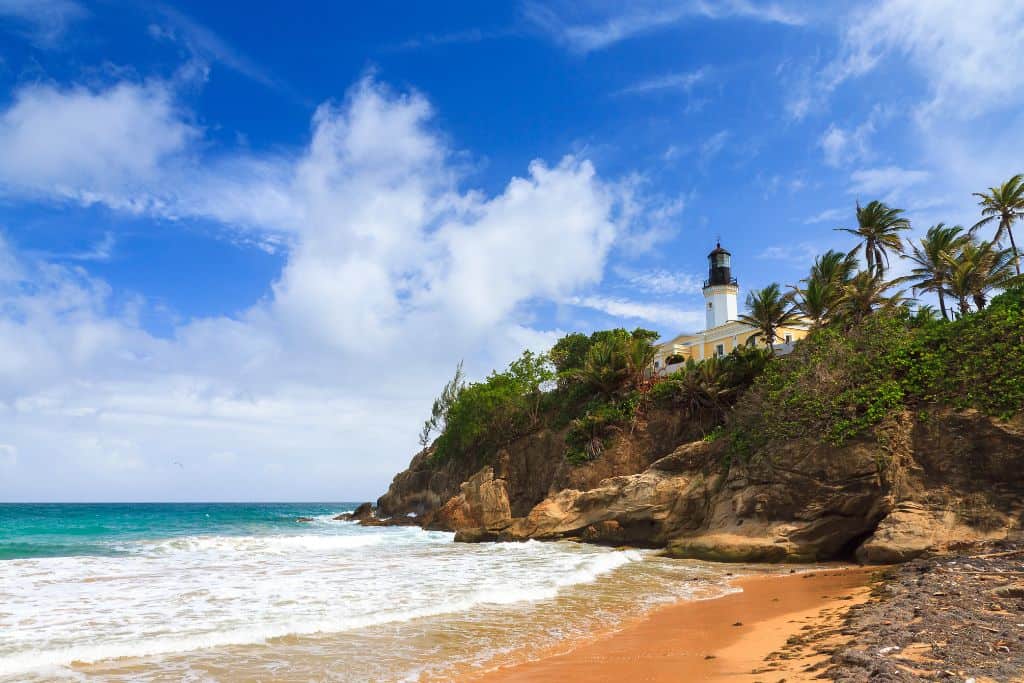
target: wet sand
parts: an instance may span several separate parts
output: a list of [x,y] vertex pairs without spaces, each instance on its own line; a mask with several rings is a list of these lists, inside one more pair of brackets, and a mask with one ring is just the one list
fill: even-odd
[[682,602],[656,611],[649,616],[614,633],[583,644],[569,652],[495,671],[479,679],[491,683],[536,683],[561,680],[616,681],[779,681],[811,680],[818,672],[805,671],[828,658],[818,651],[840,645],[843,638],[835,630],[849,606],[867,601],[872,570],[852,567],[803,573],[746,577],[734,582],[743,591],[711,600]]

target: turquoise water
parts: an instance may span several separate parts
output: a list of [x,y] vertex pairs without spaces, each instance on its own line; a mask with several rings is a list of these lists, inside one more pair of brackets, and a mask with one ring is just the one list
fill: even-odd
[[340,503],[185,504],[0,504],[0,683],[35,681],[323,680],[366,681],[450,680],[455,670],[482,671],[497,661],[516,661],[571,639],[614,626],[620,619],[669,600],[718,594],[727,588],[718,569],[656,558],[648,553],[567,543],[454,544],[453,534],[410,527],[366,527],[333,518],[356,505]]
[[186,503],[0,504],[0,560],[41,557],[128,555],[131,541],[165,539],[183,536],[211,535],[226,536],[255,536],[295,532],[297,517],[315,517],[354,509],[356,503],[335,502],[331,503]]

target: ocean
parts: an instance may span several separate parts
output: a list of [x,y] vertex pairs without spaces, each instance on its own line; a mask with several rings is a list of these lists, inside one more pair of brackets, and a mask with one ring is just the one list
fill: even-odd
[[474,678],[492,668],[567,648],[574,640],[613,628],[665,602],[719,595],[730,590],[721,567],[665,559],[650,551],[612,549],[573,542],[456,545],[452,534],[409,527],[363,527],[331,518],[356,506],[340,503],[214,504],[0,504],[0,681],[101,680],[240,680],[433,681]]

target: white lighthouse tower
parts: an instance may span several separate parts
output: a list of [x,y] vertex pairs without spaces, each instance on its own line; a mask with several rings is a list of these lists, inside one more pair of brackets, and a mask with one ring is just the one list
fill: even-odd
[[709,278],[704,284],[703,290],[706,306],[706,329],[710,330],[738,318],[738,306],[737,301],[738,287],[737,280],[731,275],[731,253],[721,247],[720,242],[708,256],[709,266]]

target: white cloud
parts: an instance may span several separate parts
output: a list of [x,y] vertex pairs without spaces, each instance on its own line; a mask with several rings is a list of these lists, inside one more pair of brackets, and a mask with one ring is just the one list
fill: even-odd
[[805,224],[813,224],[818,223],[833,222],[849,216],[852,210],[846,209],[830,208],[822,211],[814,215],[809,217],[805,220]]
[[705,315],[703,310],[684,310],[671,305],[632,301],[627,299],[599,296],[584,296],[565,299],[566,304],[593,309],[614,317],[643,321],[665,327],[670,334],[679,329],[690,328],[704,322]]
[[429,33],[404,41],[392,48],[398,50],[414,50],[424,48],[452,45],[477,43],[488,40],[512,36],[516,34],[511,30],[484,30],[477,27],[468,29],[443,33]]
[[618,276],[627,282],[633,287],[642,291],[657,294],[675,294],[679,295],[692,294],[701,294],[703,286],[703,279],[699,276],[691,274],[660,269],[640,271],[619,267],[615,271]]
[[545,4],[532,1],[523,3],[523,12],[526,19],[573,52],[586,53],[607,48],[619,42],[644,34],[669,27],[691,18],[720,19],[741,19],[788,25],[800,25],[804,21],[801,15],[776,3],[747,0],[723,0],[713,3],[702,0],[676,0],[672,2],[653,2],[649,0],[639,0],[620,7],[615,6],[617,11],[603,11],[611,5],[590,6],[574,3]]
[[17,448],[12,445],[6,444],[0,444],[0,467],[14,467],[17,463]]
[[857,126],[849,128],[843,128],[833,122],[823,135],[819,143],[824,153],[825,162],[830,166],[837,167],[856,162],[864,162],[870,160],[872,153],[870,147],[870,139],[876,132],[879,125],[890,117],[889,110],[877,104],[866,119]]
[[877,198],[881,198],[890,201],[901,196],[908,188],[921,184],[930,178],[930,173],[923,170],[910,170],[893,165],[882,167],[855,170],[851,175],[852,186],[848,189],[848,193],[862,195],[866,201]]
[[917,115],[923,119],[936,116],[967,118],[988,110],[1012,107],[1024,82],[1024,52],[1014,48],[1024,42],[1024,4],[999,0],[977,0],[967,3],[956,0],[881,0],[867,5],[861,5],[843,18],[840,54],[802,87],[795,89],[789,111],[799,118],[848,80],[865,75],[890,59],[902,58],[921,76],[928,92],[928,99],[917,108]]
[[57,46],[70,24],[85,17],[88,13],[80,4],[71,0],[0,0],[0,29],[5,22],[9,22],[17,29],[21,29],[39,46],[51,48]]
[[[62,89],[46,84],[26,86],[15,92],[13,102],[0,115],[0,192],[28,193],[73,199],[86,203],[101,202],[120,208],[142,208],[159,200],[149,195],[148,188],[159,183],[165,165],[169,159],[181,154],[201,132],[184,120],[173,105],[171,93],[165,85],[121,83],[100,92],[79,87]],[[125,195],[133,191],[137,193],[133,200]]]
[[730,136],[730,132],[725,129],[714,134],[701,143],[699,150],[701,164],[705,165],[711,162],[714,158],[718,156],[725,147],[726,143]]
[[181,43],[201,65],[219,63],[262,85],[279,90],[287,89],[262,67],[207,27],[197,22],[182,12],[166,5],[157,7],[164,23],[149,25],[149,35],[156,40],[167,40]]
[[[320,106],[315,115],[309,146],[299,152],[272,157],[221,157],[204,164],[198,130],[167,114],[173,106],[152,106],[141,86],[120,86],[101,92],[49,89],[42,94],[49,108],[23,107],[27,94],[0,116],[8,125],[1,140],[31,162],[28,133],[48,121],[67,122],[72,112],[126,99],[138,120],[120,119],[127,130],[185,130],[140,161],[101,137],[93,160],[85,140],[76,149],[45,139],[42,157],[18,185],[11,165],[3,172],[6,192],[35,197],[60,184],[67,191],[49,196],[83,197],[99,188],[126,210],[141,205],[169,216],[174,210],[240,225],[258,235],[270,230],[288,234],[286,263],[269,296],[236,315],[182,321],[167,338],[154,336],[138,325],[138,305],[122,308],[110,287],[77,266],[61,265],[23,253],[0,240],[0,412],[7,442],[18,449],[19,465],[11,490],[25,498],[60,498],[91,490],[99,498],[189,499],[322,497],[335,499],[375,494],[409,460],[423,411],[460,358],[475,377],[503,364],[525,347],[547,347],[556,332],[532,328],[523,307],[535,300],[564,301],[599,282],[613,246],[629,232],[627,210],[620,186],[603,181],[588,161],[570,156],[551,166],[538,161],[494,196],[463,190],[444,138],[433,129],[433,109],[420,95],[398,93],[365,79],[340,104]],[[224,468],[224,460],[191,455],[236,452],[239,462],[229,491],[218,489],[202,468]],[[270,214],[256,215],[263,192],[286,198]],[[189,477],[167,478],[170,463],[189,457]],[[293,477],[265,474],[272,462],[302,473]],[[660,318],[683,320],[666,309]],[[154,145],[129,136],[134,145]]]
[[689,92],[698,84],[705,81],[710,73],[710,68],[702,67],[693,71],[672,73],[659,76],[639,81],[616,92],[621,95],[630,94],[645,94],[653,92],[668,90],[678,90],[684,92]]
[[49,257],[55,259],[62,259],[74,261],[93,262],[105,262],[110,260],[113,256],[117,240],[113,232],[106,231],[101,239],[86,249],[81,251],[62,253],[48,254]]
[[814,244],[806,242],[789,245],[778,245],[767,247],[758,254],[758,258],[762,259],[787,261],[810,264],[816,256],[825,250]]

